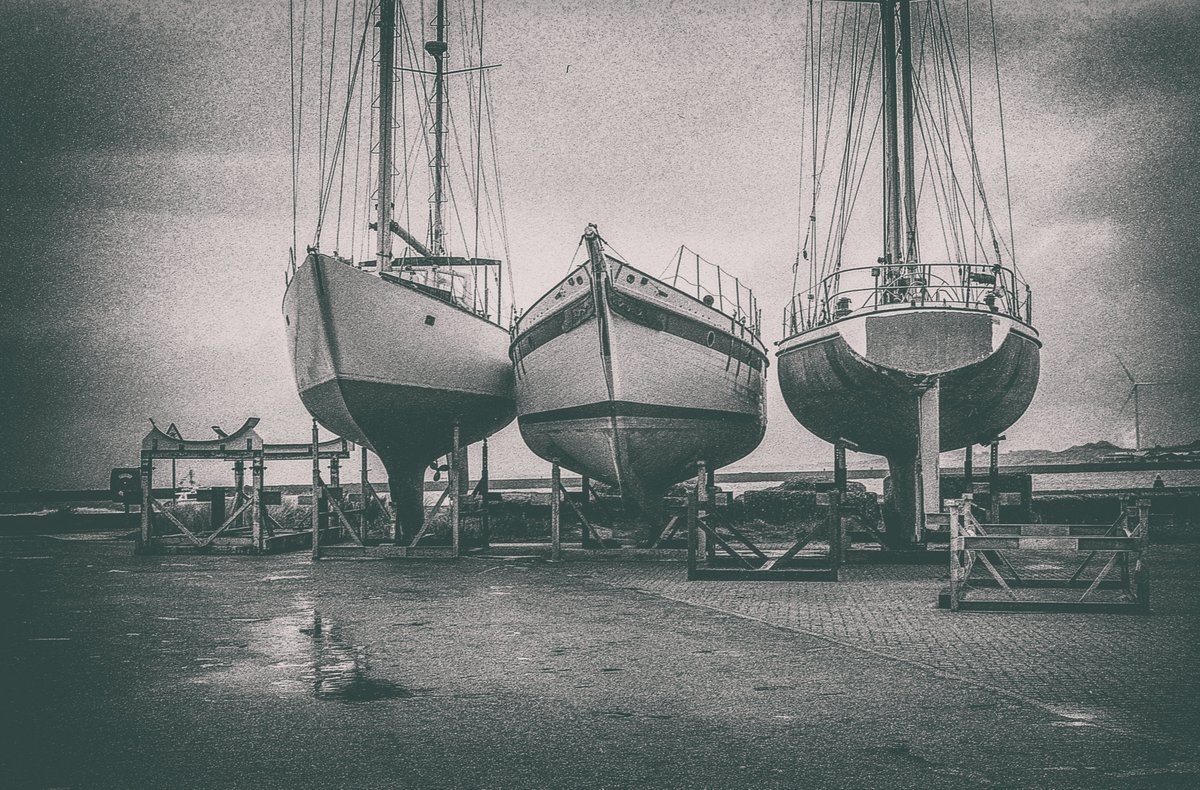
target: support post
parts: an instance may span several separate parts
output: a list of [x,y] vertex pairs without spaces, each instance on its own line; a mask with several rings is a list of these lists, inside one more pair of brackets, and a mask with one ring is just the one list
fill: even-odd
[[551,516],[551,561],[558,562],[561,558],[561,471],[558,463],[554,461],[552,465]]
[[828,537],[829,545],[829,564],[834,582],[838,580],[838,574],[843,556],[843,531],[841,513],[841,490],[829,491]]
[[313,420],[312,427],[311,449],[312,455],[312,477],[311,484],[312,506],[312,559],[320,559],[320,530],[319,517],[320,479],[319,452],[319,439],[317,422]]
[[[244,497],[245,477],[245,462],[241,459],[234,460],[234,475],[235,489],[233,507],[235,510],[241,506]],[[239,519],[238,528],[242,528],[245,524],[244,516]]]
[[918,415],[918,451],[917,476],[918,495],[916,499],[917,508],[914,541],[922,542],[925,525],[925,514],[941,512],[939,456],[940,452],[940,385],[936,379],[934,384],[919,395],[917,407]]
[[990,492],[989,511],[989,517],[992,523],[999,523],[1000,519],[999,492],[999,472],[998,457],[1000,441],[998,437],[992,441],[990,445],[989,470],[989,488]]
[[847,485],[847,470],[846,445],[840,441],[834,442],[834,487],[839,492],[845,492]]
[[[209,489],[210,499],[210,529],[216,531],[224,523],[226,511],[225,503],[226,490],[223,486],[214,486]],[[234,510],[241,506],[241,495],[235,495]],[[239,527],[242,523],[242,516],[238,517]]]
[[463,475],[462,450],[460,446],[460,424],[456,421],[453,427],[453,449],[451,455],[450,485],[452,494],[450,520],[452,554],[455,556],[459,555],[461,508],[464,485],[462,479]]
[[153,467],[153,458],[143,451],[141,459],[142,504],[141,525],[141,540],[142,548],[147,547],[151,539],[152,525]]
[[973,480],[973,449],[974,445],[971,444],[966,447],[965,451],[963,468],[965,481],[966,491],[970,491]]
[[336,489],[340,488],[340,460],[336,457],[330,458],[330,486],[332,489]]
[[686,518],[688,541],[688,557],[687,561],[688,573],[688,578],[692,579],[697,569],[700,550],[700,545],[699,541],[702,536],[702,532],[699,528],[697,521],[697,513],[698,509],[697,492],[695,488],[690,488],[687,493],[686,510]]
[[[690,520],[698,522],[705,514],[706,505],[708,501],[706,465],[704,461],[698,461],[695,485],[695,507],[693,513],[689,516]],[[697,552],[707,557],[708,553],[707,536],[704,530],[699,528],[698,523],[696,527],[697,537]]]
[[490,548],[490,542],[489,471],[488,442],[486,437],[482,444],[481,469],[481,477],[478,489],[481,496],[481,545],[485,548]]
[[367,514],[369,505],[368,494],[369,487],[368,472],[368,464],[367,449],[365,445],[361,448],[360,492],[361,508],[359,513],[360,535],[365,542],[367,535]]
[[260,448],[254,455],[252,461],[251,521],[252,535],[252,543],[256,550],[262,551],[266,548],[263,538],[263,519],[262,492],[264,480],[265,461],[263,452]]
[[1148,561],[1150,514],[1151,503],[1150,499],[1138,499],[1137,503],[1139,518],[1139,540],[1134,569],[1134,590],[1137,602],[1148,612],[1150,605],[1150,589]]

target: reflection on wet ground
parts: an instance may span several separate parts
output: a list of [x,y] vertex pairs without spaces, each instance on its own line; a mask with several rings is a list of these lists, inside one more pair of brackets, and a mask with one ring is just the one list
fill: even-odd
[[197,678],[197,682],[240,691],[263,691],[279,695],[311,694],[317,698],[353,702],[411,698],[414,692],[390,681],[370,676],[365,649],[349,642],[338,623],[322,615],[308,599],[299,598],[289,614],[247,624],[250,628],[245,653],[221,664],[207,657],[201,659],[200,669],[210,670]]

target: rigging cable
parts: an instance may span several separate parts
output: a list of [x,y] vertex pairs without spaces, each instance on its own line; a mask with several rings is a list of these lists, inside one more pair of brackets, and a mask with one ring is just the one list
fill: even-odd
[[[359,191],[359,185],[361,170],[361,161],[364,97],[366,81],[361,81],[359,85],[358,108],[356,124],[354,170],[354,178],[351,193],[351,223],[350,254],[352,259],[356,258],[357,251],[356,247],[358,229]],[[365,24],[370,25],[370,8],[364,18]],[[366,256],[362,255],[364,261]]]
[[[340,179],[338,195],[338,202],[335,226],[335,256],[340,248],[343,200],[345,181],[345,159],[347,146],[343,145],[341,151],[338,166],[340,173]],[[352,4],[352,15],[350,24],[347,30],[349,41],[350,52],[353,53],[354,36],[357,19],[357,4]],[[347,90],[348,102],[352,102],[353,97],[352,66],[353,58],[349,58],[347,66]],[[351,257],[353,257],[353,249],[351,245]]]
[[989,0],[989,11],[993,52],[993,58],[997,91],[1004,175],[1005,181],[1010,237],[1009,251],[1013,266],[1014,275],[1019,274],[1017,266],[1011,192],[1007,151],[1002,93],[998,63],[998,50],[994,14],[994,0]]
[[[319,242],[336,172],[335,168],[330,168],[321,187],[318,206],[318,217],[315,235],[315,244]],[[353,93],[351,89],[348,93],[344,107],[333,155],[336,158],[340,149],[344,146],[346,137],[350,110],[353,105]],[[361,65],[365,48],[365,40],[369,26],[364,29],[358,57],[354,59],[354,68],[352,74],[352,84],[357,81],[359,69]]]
[[291,123],[290,136],[291,177],[292,193],[291,197],[292,205],[292,263],[294,267],[294,258],[298,244],[298,224],[297,191],[298,171],[296,130],[297,126],[296,107],[296,72],[295,49],[295,13],[294,0],[289,0],[289,62]]

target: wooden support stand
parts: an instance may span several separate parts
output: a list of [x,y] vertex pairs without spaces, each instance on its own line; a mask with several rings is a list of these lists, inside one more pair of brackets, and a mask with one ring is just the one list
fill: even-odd
[[[844,535],[841,514],[841,492],[835,490],[817,495],[817,503],[826,507],[827,515],[822,523],[807,533],[799,535],[788,548],[772,549],[762,547],[724,517],[711,496],[707,476],[701,463],[698,470],[695,488],[689,494],[687,506],[688,542],[688,580],[743,580],[752,581],[785,580],[837,581],[843,559]],[[801,552],[822,534],[827,539],[828,549],[823,554],[801,556]]]
[[[976,519],[972,495],[968,494],[951,504],[950,586],[938,603],[955,611],[1124,612],[1149,613],[1149,574],[1147,560],[1150,500],[1143,499],[1123,507],[1121,516],[1114,525],[982,524]],[[1024,551],[1087,554],[1071,574],[1054,577],[1024,576],[1006,554]],[[1084,590],[1079,597],[1038,597],[1027,592]],[[1083,573],[1101,554],[1109,555],[1101,570],[1089,581]],[[1003,598],[982,598],[976,593],[982,589],[1003,591]],[[1116,599],[1099,600],[1093,595],[1100,590],[1117,591]],[[1113,569],[1119,569],[1119,578],[1108,579]]]

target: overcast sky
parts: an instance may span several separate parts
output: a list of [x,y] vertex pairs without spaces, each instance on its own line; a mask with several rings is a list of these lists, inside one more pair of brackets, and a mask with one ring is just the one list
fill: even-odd
[[[5,0],[0,5],[0,237],[5,254],[0,311],[0,487],[103,485],[111,466],[135,464],[148,416],[198,436],[258,415],[267,441],[304,440],[308,423],[289,369],[280,310],[290,236],[287,0],[72,2]],[[504,64],[493,80],[518,306],[526,306],[562,275],[585,225],[593,221],[630,261],[659,272],[682,242],[741,276],[760,296],[768,344],[778,341],[794,251],[803,3],[511,1],[488,2],[489,60]],[[1198,234],[1200,155],[1200,4],[1193,2],[1000,2],[997,9],[1020,265],[1034,289],[1035,321],[1045,343],[1040,389],[1029,411],[1008,433],[1010,448],[1051,448],[1100,439],[1132,445],[1132,409],[1119,412],[1129,387],[1112,354],[1121,354],[1141,379],[1176,383],[1143,391],[1143,441],[1167,443],[1200,439]],[[781,469],[827,464],[830,450],[795,423],[782,402],[771,367],[766,441],[736,468]],[[514,425],[492,441],[494,475],[531,476],[545,471],[524,448]],[[304,475],[281,468],[269,478],[277,483]]]

